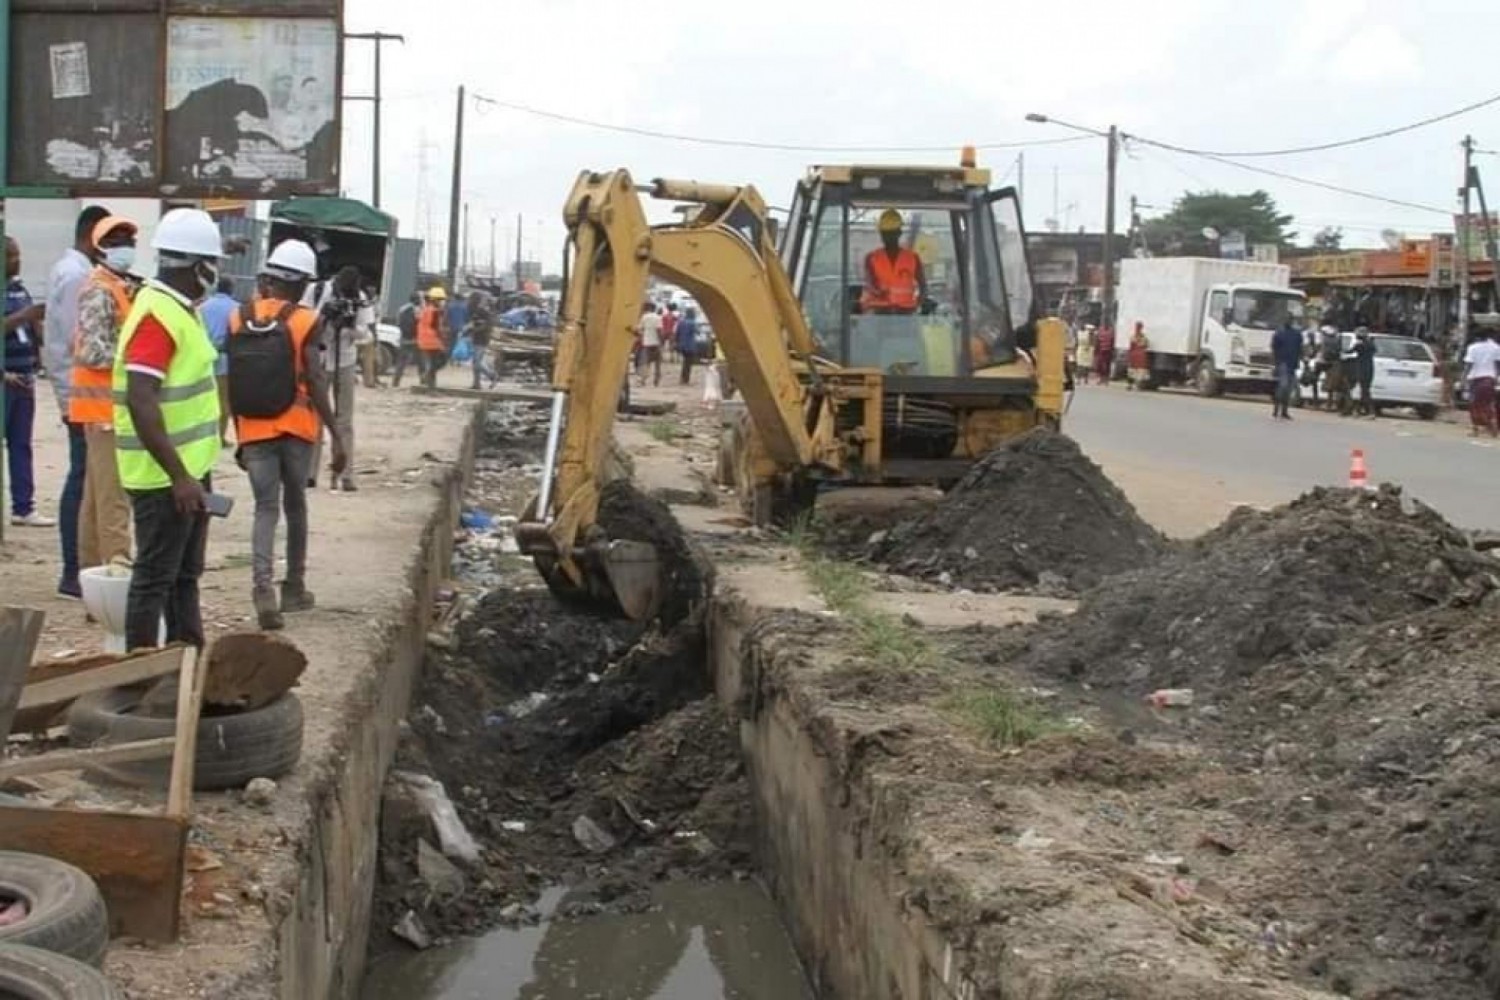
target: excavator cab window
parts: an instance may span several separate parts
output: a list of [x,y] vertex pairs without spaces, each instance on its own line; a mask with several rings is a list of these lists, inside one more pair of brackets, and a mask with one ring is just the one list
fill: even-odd
[[[940,200],[864,199],[855,187],[832,185],[798,188],[781,244],[781,256],[789,269],[820,352],[844,365],[875,368],[894,376],[962,377],[981,367],[1012,360],[1018,332],[1029,328],[1032,292],[1014,189],[989,193],[980,188],[952,191]],[[920,288],[902,307],[871,308],[866,261],[883,247],[879,219],[892,208],[901,216],[900,247],[920,260]]]

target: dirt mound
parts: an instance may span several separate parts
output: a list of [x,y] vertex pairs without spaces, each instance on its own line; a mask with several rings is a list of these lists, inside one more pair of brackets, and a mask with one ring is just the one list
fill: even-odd
[[1027,659],[1049,671],[1067,673],[1095,684],[1136,690],[1182,686],[1211,691],[1227,689],[1279,658],[1302,656],[1329,648],[1354,629],[1434,607],[1472,604],[1500,583],[1500,562],[1474,549],[1467,538],[1434,511],[1387,486],[1375,492],[1319,488],[1271,512],[1240,511],[1182,551],[1147,568],[1122,575],[1086,595],[1077,613],[1036,633]]
[[1126,497],[1068,436],[1038,428],[987,454],[933,509],[896,527],[878,547],[875,555],[895,572],[979,590],[1041,589],[1058,592],[1087,590],[1105,577],[1150,563],[1167,551],[1168,542],[1139,516]]

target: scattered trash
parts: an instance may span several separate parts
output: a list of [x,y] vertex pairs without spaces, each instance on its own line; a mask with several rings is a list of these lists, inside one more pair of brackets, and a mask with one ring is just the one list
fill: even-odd
[[442,784],[429,776],[410,772],[393,772],[392,779],[407,785],[432,822],[437,834],[441,852],[446,856],[471,864],[479,862],[480,848],[463,823]]
[[1224,856],[1230,856],[1238,853],[1238,847],[1221,836],[1210,833],[1203,833],[1198,840],[1198,847],[1213,850]]
[[445,721],[439,713],[429,705],[424,704],[416,711],[416,718],[426,724],[436,735],[447,735],[448,731]]
[[1055,844],[1055,839],[1038,835],[1034,829],[1028,828],[1017,839],[1016,845],[1019,849],[1031,851],[1043,850]]
[[464,509],[460,516],[460,523],[462,527],[472,530],[487,531],[494,527],[494,517],[486,512],[468,509]]
[[428,645],[441,650],[451,650],[453,647],[453,641],[450,635],[440,632],[429,632],[426,637],[426,641]]
[[29,914],[29,907],[23,899],[12,899],[0,909],[0,927],[11,926],[24,920]]
[[1181,904],[1188,902],[1194,897],[1195,887],[1191,882],[1185,879],[1175,877],[1170,880],[1169,887],[1169,897],[1174,903]]
[[500,825],[503,830],[513,833],[525,833],[528,828],[528,824],[524,821],[503,821]]
[[445,901],[455,899],[462,895],[466,885],[463,873],[450,861],[424,839],[419,839],[417,849],[417,869],[419,877],[438,900]]
[[[186,852],[186,870],[191,873],[198,873],[223,869],[224,865],[222,860],[218,856],[198,845],[194,844],[188,846]],[[270,780],[268,779],[255,779],[259,780]]]
[[1152,851],[1145,856],[1144,862],[1149,865],[1174,868],[1184,863],[1184,858],[1180,855],[1162,855]]
[[391,929],[393,934],[419,950],[425,950],[431,947],[433,942],[414,910],[408,909]]
[[273,802],[279,787],[274,780],[264,777],[258,777],[250,781],[245,787],[242,794],[243,801],[247,804],[259,808],[268,808]]
[[1194,702],[1194,691],[1190,688],[1166,688],[1157,690],[1146,696],[1145,701],[1153,707],[1158,709],[1170,707],[1190,707]]
[[520,719],[525,718],[548,701],[549,696],[544,692],[537,691],[530,694],[524,698],[510,704],[505,709],[507,715],[514,719]]
[[617,843],[614,837],[607,832],[586,814],[580,814],[574,821],[572,827],[573,836],[582,847],[594,854],[603,854],[613,850]]

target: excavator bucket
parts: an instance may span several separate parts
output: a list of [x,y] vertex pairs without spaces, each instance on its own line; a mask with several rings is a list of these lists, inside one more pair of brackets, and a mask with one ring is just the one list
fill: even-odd
[[572,550],[572,561],[580,576],[577,582],[563,567],[551,538],[542,525],[521,523],[516,530],[523,552],[530,554],[549,589],[561,599],[611,611],[637,621],[649,619],[659,610],[662,594],[662,569],[660,557],[655,547],[647,543],[624,540],[597,540]]
[[654,546],[645,543],[617,540],[609,543],[598,559],[613,597],[624,615],[633,620],[643,620],[654,615],[660,605],[662,572],[660,558]]

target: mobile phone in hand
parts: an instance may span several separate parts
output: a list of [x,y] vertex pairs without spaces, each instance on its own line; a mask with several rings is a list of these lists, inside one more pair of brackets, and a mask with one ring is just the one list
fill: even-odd
[[205,493],[204,502],[206,512],[211,516],[223,518],[228,516],[233,509],[234,501],[232,497],[226,495],[209,492]]

